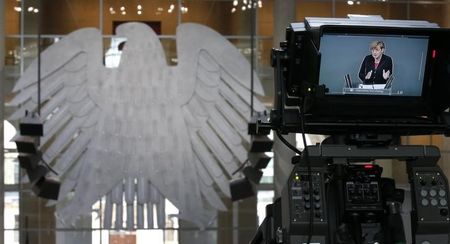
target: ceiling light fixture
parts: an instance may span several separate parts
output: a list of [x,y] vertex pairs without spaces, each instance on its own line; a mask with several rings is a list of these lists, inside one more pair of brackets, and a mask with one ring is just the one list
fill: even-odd
[[[233,4],[232,10],[233,8],[238,9],[240,7],[242,11],[244,11],[248,9],[257,8],[262,8],[263,6],[262,0],[243,0],[241,1],[237,0],[233,0],[232,4]],[[234,13],[235,9],[233,12],[233,10],[230,12]],[[242,3],[242,6],[240,6],[241,5]]]
[[347,2],[348,5],[353,5],[355,3],[351,0],[350,0],[348,1]]

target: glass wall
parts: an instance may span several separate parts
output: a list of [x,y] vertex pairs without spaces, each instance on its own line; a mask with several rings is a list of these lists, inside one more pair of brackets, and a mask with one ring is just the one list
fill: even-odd
[[[151,26],[159,36],[165,52],[168,65],[177,65],[176,28],[183,23],[193,22],[208,26],[226,37],[249,60],[254,56],[254,67],[263,85],[266,95],[260,98],[267,106],[271,106],[273,91],[273,72],[270,66],[270,51],[273,46],[274,18],[274,5],[281,0],[267,0],[255,1],[255,8],[253,13],[249,0],[3,0],[5,7],[5,78],[2,84],[4,93],[5,114],[3,119],[7,120],[15,109],[9,102],[13,96],[11,90],[17,80],[33,59],[37,58],[38,48],[38,34],[41,34],[40,41],[42,50],[54,43],[71,32],[86,27],[92,27],[100,29],[104,39],[105,66],[117,67],[116,57],[120,57],[119,46],[120,40],[111,37],[115,34],[115,27],[125,22],[136,21],[144,22]],[[104,229],[101,214],[105,207],[104,199],[99,199],[91,216],[77,220],[75,225],[68,226],[58,222],[55,218],[54,203],[35,197],[24,179],[24,174],[18,165],[16,148],[5,145],[4,176],[5,193],[4,200],[4,243],[25,243],[29,244],[54,243],[148,243],[150,239],[152,243],[248,243],[262,217],[264,207],[273,196],[273,162],[266,171],[260,190],[256,197],[240,202],[225,201],[228,211],[219,213],[217,218],[204,229],[178,219],[175,215],[176,208],[166,207],[165,228],[147,228],[134,231],[112,230]],[[443,0],[370,0],[351,1],[329,0],[298,0],[295,5],[297,19],[301,20],[306,16],[331,17],[344,17],[348,14],[363,14],[380,15],[387,19],[404,19],[427,20],[445,27],[450,27],[450,4]],[[5,126],[5,139],[9,141],[11,133],[17,126],[17,121],[10,121],[12,126]]]

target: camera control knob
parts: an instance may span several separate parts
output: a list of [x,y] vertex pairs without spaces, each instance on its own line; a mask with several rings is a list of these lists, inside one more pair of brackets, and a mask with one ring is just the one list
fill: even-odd
[[314,207],[316,208],[314,209],[320,209],[321,208],[321,204],[319,203],[315,203]]
[[321,196],[318,195],[314,196],[314,200],[317,202],[319,202],[321,198],[319,197]]
[[311,201],[310,200],[310,195],[305,195],[304,198],[305,202]]
[[313,195],[319,195],[319,189],[317,188],[315,188],[313,193],[315,194]]
[[431,183],[434,187],[437,183],[436,179],[434,177],[431,182]]
[[429,205],[429,201],[426,199],[422,199],[421,203],[423,207],[424,206],[428,206]]
[[431,189],[429,193],[431,197],[435,197],[437,195],[437,191],[435,189]]
[[445,191],[441,189],[440,191],[439,189],[439,196],[443,197],[447,194],[446,193]]
[[433,206],[437,206],[438,202],[436,199],[431,199],[431,205]]
[[420,194],[422,197],[426,197],[428,195],[428,191],[423,189],[422,189],[420,193]]
[[311,206],[309,202],[305,204],[305,209],[308,210],[312,207]]
[[426,184],[426,182],[421,178],[420,177],[419,182],[422,186],[425,186]]

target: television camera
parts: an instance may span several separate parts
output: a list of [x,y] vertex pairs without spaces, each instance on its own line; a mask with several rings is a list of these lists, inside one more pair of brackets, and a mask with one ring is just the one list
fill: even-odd
[[[450,134],[450,115],[448,111],[450,103],[450,30],[425,21],[373,20],[334,18],[307,18],[301,23],[293,23],[286,29],[286,41],[280,44],[280,48],[272,50],[271,59],[275,77],[275,96],[274,107],[268,120],[260,119],[256,127],[262,130],[273,129],[284,143],[299,154],[291,160],[295,166],[279,198],[266,207],[266,217],[251,243],[319,244],[364,243],[384,243],[449,244],[450,238],[449,188],[447,178],[437,163],[441,155],[438,147],[427,145],[419,146],[401,145],[399,136],[412,135]],[[410,197],[406,199],[404,189],[397,188],[393,179],[382,177],[382,168],[375,161],[380,159],[392,159],[405,162],[410,186]],[[282,134],[305,133],[330,135],[320,144],[308,146],[301,152],[283,139]],[[411,203],[410,219],[405,219],[402,213],[402,206],[405,199]],[[388,67],[374,53],[377,47],[382,54],[390,57],[392,65]],[[372,82],[369,78],[377,72],[383,72],[384,82]],[[372,62],[365,66],[361,64],[367,59]]]

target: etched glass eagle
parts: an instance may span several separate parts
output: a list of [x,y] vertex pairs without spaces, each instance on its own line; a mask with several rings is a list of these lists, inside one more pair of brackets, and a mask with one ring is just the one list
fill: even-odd
[[[178,208],[180,218],[205,226],[217,210],[227,210],[220,196],[230,196],[228,181],[232,174],[247,157],[246,145],[251,138],[247,135],[247,124],[250,118],[250,90],[251,66],[236,48],[219,34],[207,27],[196,24],[182,24],[177,28],[176,43],[178,64],[172,67],[167,64],[163,48],[157,35],[147,25],[140,23],[129,23],[118,26],[116,34],[126,39],[118,68],[106,68],[103,64],[103,47],[102,36],[99,30],[91,28],[81,29],[70,34],[48,48],[41,55],[41,117],[44,122],[44,135],[41,139],[40,148],[43,152],[43,158],[57,172],[62,184],[57,205],[57,216],[66,223],[73,223],[78,216],[90,214],[94,203],[106,195],[105,228],[111,227],[112,204],[116,204],[116,228],[121,228],[122,202],[126,202],[127,228],[144,228],[144,208],[148,208],[147,215],[148,226],[152,225],[152,205],[161,206],[161,199],[167,198]],[[24,116],[25,111],[37,111],[37,60],[34,60],[17,82],[14,89],[16,95],[10,103],[19,107],[9,119],[18,119]],[[263,95],[263,90],[255,72],[254,93]],[[265,111],[263,104],[255,98],[254,111]],[[159,225],[164,225],[164,220],[158,219]]]

